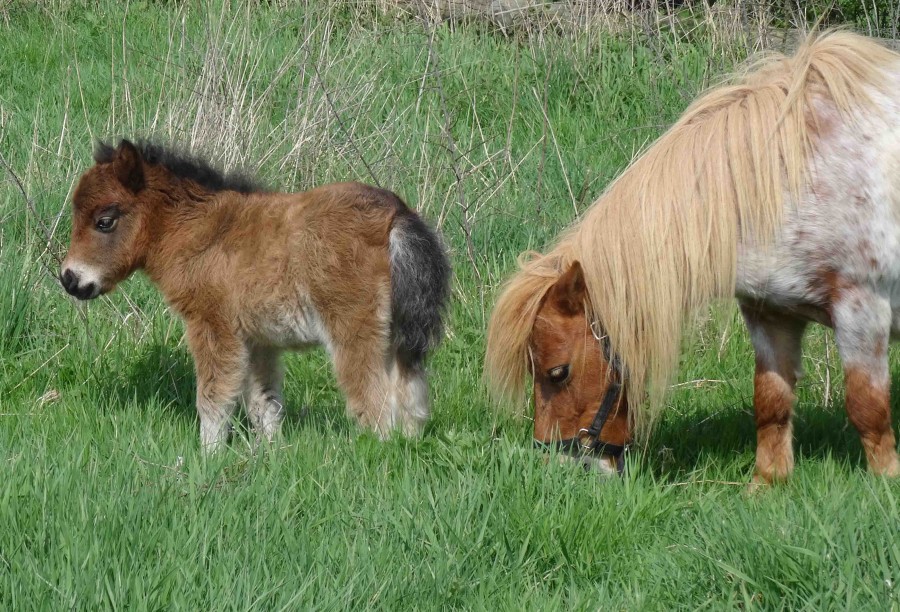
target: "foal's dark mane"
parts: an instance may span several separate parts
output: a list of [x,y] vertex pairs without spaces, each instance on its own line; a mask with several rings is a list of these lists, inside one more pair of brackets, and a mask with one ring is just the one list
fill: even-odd
[[[245,193],[266,191],[257,181],[240,172],[225,173],[215,168],[206,161],[189,152],[143,140],[133,144],[147,164],[162,166],[178,178],[190,180],[211,191],[224,191],[228,190]],[[95,163],[110,163],[115,157],[117,149],[102,141],[97,143],[94,153]],[[122,143],[130,142],[123,138]]]

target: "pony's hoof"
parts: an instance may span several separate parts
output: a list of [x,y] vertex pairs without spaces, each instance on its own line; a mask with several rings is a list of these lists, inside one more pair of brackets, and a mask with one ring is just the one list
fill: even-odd
[[760,495],[771,489],[771,483],[758,475],[754,475],[750,482],[747,486],[745,490],[746,495],[751,496]]

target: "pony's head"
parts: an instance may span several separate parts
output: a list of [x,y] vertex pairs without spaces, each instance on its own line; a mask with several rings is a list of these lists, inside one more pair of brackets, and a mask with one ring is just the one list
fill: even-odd
[[622,368],[612,353],[608,339],[590,319],[588,295],[583,270],[578,260],[565,264],[550,256],[526,264],[526,270],[509,284],[495,307],[488,338],[487,371],[496,389],[510,396],[521,396],[524,390],[523,381],[529,374],[533,384],[534,420],[533,435],[536,447],[558,447],[561,453],[603,473],[622,471],[622,452],[631,439],[627,399],[622,387]]
[[622,372],[610,350],[608,339],[598,326],[590,323],[586,310],[587,297],[585,281],[580,263],[575,261],[548,290],[537,312],[529,344],[530,368],[533,381],[534,411],[534,441],[540,447],[557,446],[565,453],[602,472],[622,471],[622,454],[630,439],[627,401],[622,390]]
[[142,264],[147,245],[149,207],[142,196],[145,189],[144,163],[138,149],[130,142],[124,139],[117,148],[100,145],[95,152],[95,164],[81,178],[74,192],[72,204],[73,213],[70,247],[62,265],[60,281],[67,292],[81,300],[92,299],[111,290]]

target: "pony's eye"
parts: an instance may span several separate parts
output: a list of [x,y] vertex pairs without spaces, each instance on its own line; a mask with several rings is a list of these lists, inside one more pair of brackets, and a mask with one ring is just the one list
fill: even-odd
[[117,217],[105,216],[98,219],[95,224],[97,229],[102,232],[107,233],[111,232],[115,228],[117,221]]
[[552,383],[557,384],[561,383],[567,380],[569,376],[569,365],[567,364],[550,369],[547,374],[549,379]]

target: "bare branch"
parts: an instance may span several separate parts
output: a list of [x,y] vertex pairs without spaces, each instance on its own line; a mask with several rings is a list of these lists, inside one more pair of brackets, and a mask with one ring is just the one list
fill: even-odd
[[[57,263],[57,267],[61,264],[61,260],[51,247],[54,241],[53,233],[40,217],[32,199],[28,196],[23,183],[1,152],[0,153],[0,163],[10,176],[21,194],[26,204],[28,210],[43,233],[46,246],[46,250]],[[44,262],[45,267],[55,279],[56,273]]]
[[463,183],[465,176],[458,165],[461,156],[452,132],[452,123],[440,69],[439,60],[434,48],[434,41],[436,34],[435,24],[431,23],[428,41],[428,51],[429,63],[432,67],[432,74],[434,75],[444,121],[442,130],[446,148],[450,154],[451,169],[455,178],[455,185],[460,211],[460,225],[464,235],[467,255],[477,279],[482,310],[484,312],[484,284],[478,264],[474,244],[472,238],[472,229],[470,215],[470,210]]

